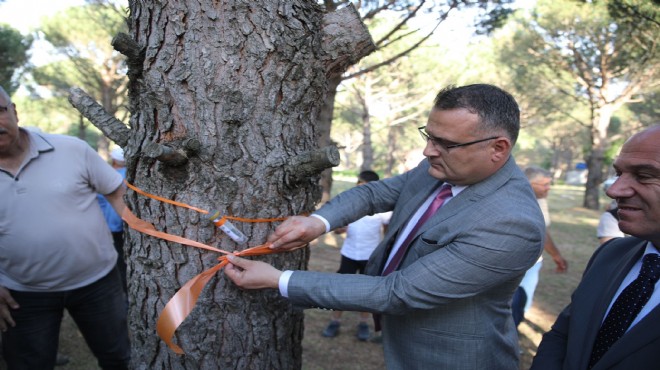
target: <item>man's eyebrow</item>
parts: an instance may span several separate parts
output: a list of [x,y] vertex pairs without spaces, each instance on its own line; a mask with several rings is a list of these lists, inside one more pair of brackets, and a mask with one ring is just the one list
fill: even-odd
[[[626,166],[633,172],[647,172],[656,173],[660,174],[660,167],[649,164],[636,164],[638,165],[634,165]],[[613,166],[616,170],[620,170],[617,165],[613,165]]]
[[427,132],[427,135],[433,139],[436,140],[448,143],[455,143],[454,141],[444,138],[435,136]]

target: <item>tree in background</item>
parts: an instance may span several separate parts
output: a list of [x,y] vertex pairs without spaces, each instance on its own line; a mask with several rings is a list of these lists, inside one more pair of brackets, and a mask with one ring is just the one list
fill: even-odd
[[[385,16],[390,17],[394,15],[397,19],[388,30],[375,40],[376,50],[381,53],[382,58],[369,64],[363,64],[358,68],[353,68],[349,73],[335,73],[330,75],[328,79],[328,92],[318,120],[319,134],[319,146],[323,147],[332,144],[331,131],[335,101],[339,85],[344,81],[376,70],[393,62],[406,55],[427,42],[439,26],[452,12],[474,7],[481,9],[480,17],[476,21],[481,32],[488,32],[497,27],[512,11],[507,5],[512,4],[513,0],[441,0],[437,1],[415,0],[393,0],[389,1],[375,0],[368,0],[355,2],[360,13],[362,21],[369,27],[372,22],[378,22],[379,18]],[[327,170],[322,174],[321,183],[323,190],[322,202],[329,200],[332,181],[331,170]],[[342,0],[320,0],[326,12],[332,12],[349,2]],[[392,50],[405,41],[409,47]],[[350,65],[356,65],[361,59],[355,58]]]
[[[558,114],[586,129],[588,133],[585,156],[588,172],[584,202],[584,206],[591,209],[599,209],[599,187],[605,173],[606,154],[610,145],[608,130],[616,111],[625,105],[635,101],[657,84],[660,70],[660,53],[658,47],[660,40],[660,26],[645,17],[638,17],[635,22],[619,22],[609,14],[606,2],[583,3],[565,0],[557,1],[539,0],[531,16],[517,18],[518,27],[509,50],[502,51],[503,61],[511,67],[513,78],[519,89],[519,95],[528,97],[528,106],[536,107],[537,120],[550,120]],[[546,116],[547,108],[551,108],[555,113]]]
[[11,96],[18,87],[17,81],[19,77],[16,72],[21,70],[26,66],[29,59],[29,55],[28,51],[32,43],[32,38],[29,36],[24,36],[17,30],[7,25],[0,24],[0,56],[0,86],[3,86],[9,95]]
[[[605,1],[608,10],[610,14],[618,23],[623,24],[627,23],[629,25],[637,23],[640,19],[655,25],[660,26],[660,0],[617,0],[615,1]],[[593,2],[599,2],[602,0],[596,0]]]
[[[71,87],[78,86],[83,88],[100,103],[107,112],[123,121],[127,121],[127,82],[125,57],[111,47],[111,41],[114,35],[128,30],[123,10],[111,3],[95,3],[82,6],[72,7],[44,19],[37,34],[53,46],[58,57],[48,64],[33,68],[31,72],[34,84],[31,89],[35,95],[39,95],[39,87],[48,89],[49,95],[61,103],[61,110],[71,114],[71,120],[78,123],[68,131],[76,134],[85,140],[88,122],[74,112],[65,99]],[[104,136],[98,135],[98,151],[103,155],[108,153],[108,141]]]
[[[339,144],[345,160],[344,165],[350,168],[363,170],[370,169],[381,171],[386,177],[398,172],[398,166],[402,163],[407,152],[423,145],[416,128],[424,124],[430,106],[437,89],[450,83],[455,83],[459,77],[447,65],[437,60],[437,56],[445,51],[437,46],[428,46],[414,51],[411,55],[405,56],[368,74],[364,74],[343,82],[338,92],[336,114],[333,124],[332,139]],[[379,52],[375,52],[361,61],[355,68],[379,58]]]
[[[396,59],[373,70],[342,81],[338,88],[335,104],[335,115],[332,125],[332,140],[340,146],[344,168],[358,172],[356,168],[372,168],[387,176],[399,173],[405,169],[404,161],[409,157],[415,162],[420,159],[424,144],[416,128],[424,124],[434,97],[439,89],[451,84],[455,85],[482,82],[505,85],[507,76],[503,75],[494,56],[495,52],[485,36],[469,38],[453,33],[443,35],[437,34],[422,45],[412,48],[416,40],[404,39],[386,48],[375,51],[348,70],[346,75],[367,69],[392,55],[402,55]],[[375,39],[379,39],[400,21],[395,14],[389,14],[370,21],[370,31]],[[402,31],[409,30],[409,26],[403,26]],[[449,43],[455,44],[449,49]]]

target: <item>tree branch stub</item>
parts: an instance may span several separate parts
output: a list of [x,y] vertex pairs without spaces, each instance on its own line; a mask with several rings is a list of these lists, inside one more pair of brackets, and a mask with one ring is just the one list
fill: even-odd
[[112,39],[111,44],[115,50],[116,50],[127,57],[127,65],[129,70],[128,75],[131,80],[140,75],[143,69],[142,65],[145,58],[145,48],[140,46],[139,44],[132,39],[130,35],[123,33],[119,33]]
[[145,145],[142,153],[146,156],[157,160],[167,165],[172,166],[180,166],[188,162],[188,156],[183,149],[175,149],[166,145],[159,144],[154,142],[152,142]]
[[327,64],[327,73],[342,73],[350,66],[356,63],[361,59],[374,51],[376,47],[367,28],[362,21],[359,14],[353,5],[349,5],[341,9],[325,14],[323,18],[323,36],[322,47],[326,55],[325,59]]
[[324,170],[336,166],[340,163],[340,157],[339,152],[336,146],[332,145],[314,151],[306,152],[294,157],[290,158],[285,166],[286,181],[288,185],[298,183],[310,177],[320,174]]
[[144,59],[144,50],[127,34],[123,33],[119,33],[112,39],[111,44],[115,50],[126,56],[131,63],[137,63],[141,64]]
[[73,87],[70,91],[68,100],[73,106],[108,138],[121,147],[126,147],[131,134],[130,130],[125,124],[106,112],[104,108],[99,104],[82,89]]

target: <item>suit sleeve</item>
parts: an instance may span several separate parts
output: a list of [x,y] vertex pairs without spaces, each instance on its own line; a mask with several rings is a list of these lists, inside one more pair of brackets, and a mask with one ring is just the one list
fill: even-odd
[[[296,302],[304,305],[327,307],[344,310],[378,312],[386,314],[403,314],[416,309],[431,309],[457,300],[482,294],[494,288],[500,291],[500,285],[509,285],[537,260],[542,248],[543,226],[539,211],[524,207],[525,203],[515,204],[525,211],[517,212],[502,212],[502,207],[491,206],[487,203],[480,207],[471,207],[476,213],[466,215],[467,219],[482,218],[489,222],[470,222],[460,221],[443,223],[429,232],[422,234],[419,241],[408,253],[414,253],[411,264],[385,277],[357,275],[341,276],[311,276],[309,272],[295,272],[290,280],[289,292]],[[456,226],[457,222],[461,223],[460,232]],[[341,287],[352,286],[348,290]],[[313,289],[306,289],[313,285]]]
[[563,363],[566,355],[567,343],[567,337],[571,307],[569,304],[559,315],[551,330],[547,332],[543,335],[542,340],[538,348],[537,353],[533,360],[530,370],[539,370],[562,369]]
[[[537,353],[534,358],[530,370],[562,369],[566,355],[568,343],[568,337],[571,315],[571,304],[569,304],[559,315],[552,327],[551,330],[544,334],[538,348]],[[583,274],[583,279],[597,257],[612,241],[604,244],[598,248],[590,259]]]
[[336,196],[314,213],[319,216],[323,217],[330,225],[330,230],[340,227],[345,226],[367,215],[388,212],[393,210],[406,183],[411,177],[413,172],[417,173],[427,171],[423,168],[416,168],[416,169],[398,176],[378,181],[374,181],[361,186],[354,187]]
[[501,208],[484,206],[477,214],[467,216],[468,220],[478,216],[489,222],[462,222],[462,231],[452,234],[451,229],[457,229],[455,222],[447,222],[423,234],[409,252],[416,255],[409,257],[415,262],[388,276],[388,301],[386,307],[381,308],[384,313],[401,314],[411,309],[429,309],[456,300],[475,296],[487,292],[522,276],[526,270],[536,262],[542,247],[542,224],[533,220],[531,209],[523,215],[503,212]]

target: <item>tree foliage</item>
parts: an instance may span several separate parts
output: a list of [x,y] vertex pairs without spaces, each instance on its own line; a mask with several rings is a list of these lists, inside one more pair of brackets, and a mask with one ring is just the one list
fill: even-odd
[[4,87],[11,96],[18,86],[16,72],[26,65],[29,59],[29,55],[28,51],[32,43],[32,38],[29,36],[24,36],[17,30],[7,25],[0,24],[0,55],[3,55],[0,59],[0,86]]
[[[384,32],[380,32],[374,40],[376,47],[375,52],[381,57],[377,59],[372,58],[370,63],[360,63],[358,68],[352,68],[346,73],[334,73],[329,77],[328,92],[319,119],[319,146],[332,145],[331,130],[335,100],[338,86],[344,81],[366,74],[393,63],[400,58],[407,56],[413,51],[426,43],[450,14],[469,8],[478,10],[475,27],[483,33],[488,33],[513,11],[507,10],[513,0],[443,0],[435,1],[417,0],[413,1],[379,0],[350,2],[358,8],[362,20],[370,29],[375,25],[379,25],[378,20],[384,17],[396,19]],[[324,172],[321,182],[323,189],[323,201],[329,199],[332,180],[330,170]],[[325,0],[321,2],[326,12],[331,12],[349,2],[345,0]],[[353,61],[354,67],[358,67],[359,58]],[[403,49],[400,45],[406,45]]]
[[[56,56],[50,63],[33,68],[31,72],[34,84],[31,88],[34,93],[40,92],[39,87],[48,89],[49,94],[63,102],[60,109],[70,115],[76,127],[70,130],[85,138],[86,120],[81,120],[63,98],[67,96],[71,87],[81,87],[98,101],[109,114],[116,115],[121,120],[127,120],[127,101],[126,90],[127,82],[125,57],[113,49],[111,41],[115,34],[128,31],[122,9],[108,3],[95,3],[82,6],[72,7],[43,20],[37,35],[54,47]],[[107,142],[103,137],[98,146],[101,152],[107,151]]]
[[640,96],[655,87],[660,69],[660,55],[658,49],[660,29],[652,20],[640,18],[635,22],[613,18],[608,7],[609,2],[584,3],[573,1],[554,1],[540,0],[530,16],[517,18],[517,25],[509,41],[510,47],[501,50],[502,60],[510,66],[515,85],[520,95],[525,97],[537,121],[553,121],[563,116],[562,122],[577,124],[585,130],[589,138],[586,143],[585,158],[589,171],[585,195],[585,207],[598,209],[599,185],[603,180],[605,159],[612,139],[608,130],[615,113],[625,105],[638,100]]
[[[609,1],[606,1],[609,14],[620,24],[633,24],[639,21],[650,22],[656,25],[660,26],[660,0],[613,0]],[[598,2],[601,0],[597,0],[594,2]]]

